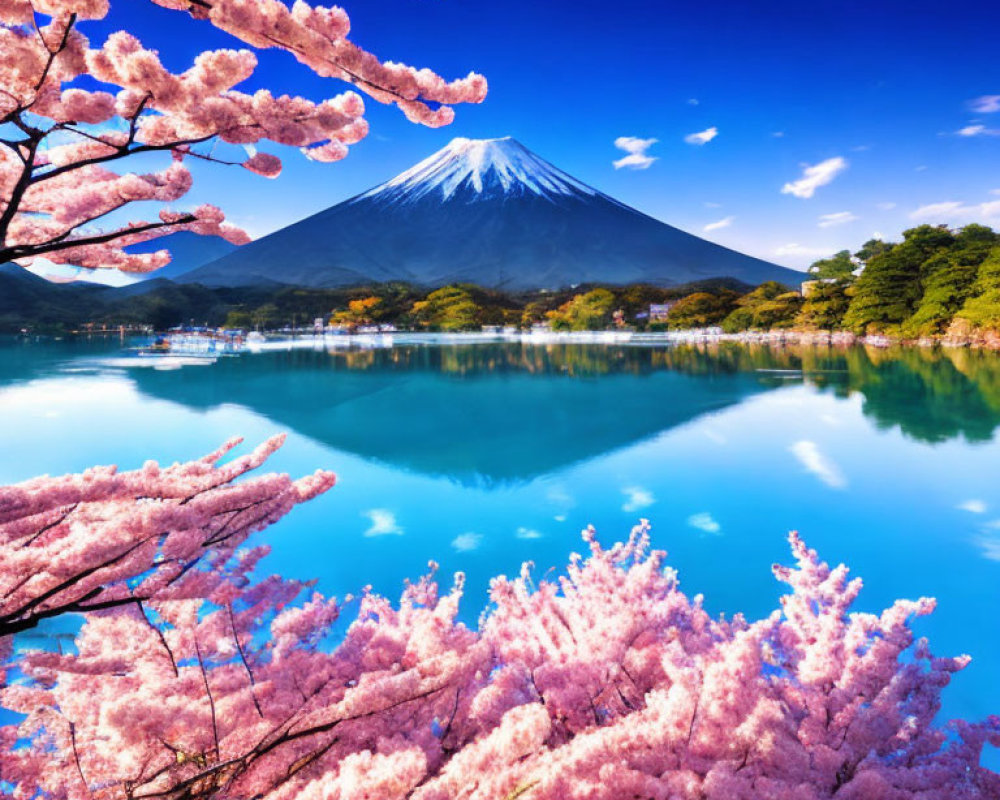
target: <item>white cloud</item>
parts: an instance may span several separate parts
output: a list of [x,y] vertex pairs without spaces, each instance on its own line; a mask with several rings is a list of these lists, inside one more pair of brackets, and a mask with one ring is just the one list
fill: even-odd
[[978,537],[977,542],[982,552],[983,557],[989,560],[996,561],[1000,561],[1000,539],[993,535],[989,534],[983,534]]
[[793,444],[789,449],[805,469],[831,488],[842,489],[847,486],[847,481],[835,463],[822,454],[815,442],[803,440]]
[[842,157],[838,156],[826,160],[814,165],[805,165],[802,177],[795,181],[787,183],[781,188],[781,193],[788,194],[801,198],[812,198],[817,188],[830,183],[838,174],[847,168],[848,162]]
[[534,529],[530,529],[526,527],[519,527],[516,532],[516,537],[520,539],[537,539],[542,538],[542,534],[538,531]]
[[927,170],[929,166],[925,165],[919,165],[913,169],[917,172],[922,172]]
[[700,105],[700,101],[696,98],[691,98],[687,100],[688,105],[696,106]]
[[897,204],[894,202],[881,202],[877,204],[877,208],[883,211],[887,211],[891,210],[895,208]]
[[730,216],[712,223],[706,224],[703,229],[706,232],[708,232],[725,228],[730,227],[735,218],[734,216]]
[[993,113],[1000,112],[1000,95],[985,95],[971,100],[968,104],[971,110],[977,113]]
[[482,535],[472,532],[468,532],[459,535],[452,540],[451,545],[454,549],[460,552],[467,552],[472,551],[478,548],[482,541]]
[[784,138],[785,136],[785,132],[783,131],[776,131],[771,134],[775,138]]
[[1000,199],[976,204],[968,204],[957,201],[948,201],[924,205],[911,212],[909,216],[914,220],[939,223],[945,220],[965,222],[982,222],[1000,219]]
[[990,190],[990,194],[995,195],[1000,195],[1000,189],[992,189],[994,190]]
[[684,137],[684,141],[689,144],[696,145],[703,145],[711,141],[718,136],[718,128],[714,126],[702,131],[690,134]]
[[635,486],[625,488],[621,491],[626,497],[626,501],[622,506],[622,510],[626,512],[634,512],[650,506],[655,503],[655,497],[650,491],[642,487]]
[[956,131],[955,134],[960,137],[995,136],[1000,135],[1000,130],[989,128],[982,124],[977,124],[968,125]]
[[614,168],[647,169],[657,158],[646,154],[647,150],[659,140],[653,138],[645,139],[628,136],[623,136],[615,139],[614,146],[627,153],[624,157],[613,162]]
[[[707,208],[721,208],[723,204],[716,202],[707,201],[702,204]],[[1000,194],[1000,190],[996,190],[996,193]]]
[[775,256],[792,256],[815,257],[821,257],[831,255],[833,251],[831,248],[805,246],[795,243],[790,243],[776,248],[774,252]]
[[554,520],[558,522],[565,522],[567,518],[567,515],[563,514],[558,514],[553,517]]
[[363,536],[370,537],[388,535],[401,535],[405,532],[398,524],[394,513],[387,509],[377,508],[362,512],[362,516],[367,517],[371,523],[370,527],[364,532]]
[[721,529],[721,525],[707,511],[690,516],[687,520],[688,525],[705,533],[716,534],[720,533]]
[[859,219],[856,215],[848,211],[839,212],[821,215],[818,223],[819,227],[824,228],[832,227],[848,223]]
[[976,499],[970,499],[959,504],[956,508],[976,514],[982,514],[986,512],[987,507],[984,501]]

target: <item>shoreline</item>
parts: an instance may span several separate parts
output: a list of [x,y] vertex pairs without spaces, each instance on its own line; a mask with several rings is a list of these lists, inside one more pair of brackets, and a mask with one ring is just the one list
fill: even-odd
[[912,347],[927,349],[936,347],[959,348],[1000,351],[1000,332],[956,333],[933,337],[911,338],[881,334],[859,335],[844,331],[802,331],[790,330],[746,331],[735,333],[716,332],[709,329],[671,332],[681,341],[727,341],[754,344],[848,347],[863,346],[884,348],[893,347]]

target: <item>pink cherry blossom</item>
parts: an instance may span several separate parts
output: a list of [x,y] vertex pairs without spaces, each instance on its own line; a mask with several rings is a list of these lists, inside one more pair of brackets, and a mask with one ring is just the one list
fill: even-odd
[[[622,798],[788,800],[895,798],[902,800],[983,800],[1000,797],[1000,776],[979,765],[984,743],[1000,744],[1000,718],[936,725],[941,692],[969,658],[936,658],[910,631],[912,617],[932,612],[933,601],[898,602],[879,615],[850,611],[862,585],[842,566],[832,569],[792,533],[794,565],[773,570],[789,588],[778,609],[761,620],[710,618],[699,596],[689,598],[650,541],[645,521],[622,543],[604,550],[591,529],[584,532],[590,556],[572,556],[564,578],[535,580],[527,564],[517,578],[497,577],[490,588],[491,608],[473,629],[459,620],[463,575],[443,594],[431,571],[405,588],[398,605],[368,591],[338,603],[301,582],[259,575],[266,548],[237,549],[247,536],[333,484],[327,472],[292,483],[285,475],[236,480],[262,463],[281,441],[273,440],[249,455],[221,464],[228,447],[190,464],[118,474],[113,468],[95,468],[79,476],[40,478],[0,491],[0,651],[10,680],[0,691],[0,703],[21,720],[0,728],[0,761],[5,798],[356,800],[618,800]],[[32,651],[14,644],[45,618],[69,612],[83,620],[71,647]],[[350,613],[346,630],[332,638],[333,625]]]
[[[280,175],[281,161],[274,153],[256,152],[255,145],[267,141],[299,148],[309,160],[336,162],[369,133],[360,92],[380,102],[396,104],[408,119],[431,127],[452,122],[452,104],[483,101],[486,81],[475,73],[450,83],[428,70],[380,60],[347,40],[351,25],[344,10],[297,1],[290,8],[279,0],[153,0],[157,5],[193,16],[192,34],[205,22],[231,34],[238,48],[202,52],[187,70],[176,74],[165,67],[159,55],[126,30],[113,33],[97,47],[85,36],[86,21],[103,19],[109,11],[109,0],[0,0],[0,121],[11,134],[0,138],[0,260],[29,264],[38,257],[81,267],[147,271],[166,265],[169,253],[133,255],[126,247],[182,229],[243,244],[249,237],[218,214],[174,209],[191,187],[191,178],[180,162],[191,158],[238,165],[268,178]],[[238,89],[257,69],[257,49],[280,49],[318,75],[350,83],[354,89],[317,102],[260,89],[251,95]],[[174,163],[160,171],[141,175],[119,170],[130,157],[145,153],[170,154]],[[168,204],[157,218],[122,222],[129,207],[140,200]],[[248,155],[216,147],[222,145],[245,145]],[[95,80],[107,86],[99,90],[91,88]]]

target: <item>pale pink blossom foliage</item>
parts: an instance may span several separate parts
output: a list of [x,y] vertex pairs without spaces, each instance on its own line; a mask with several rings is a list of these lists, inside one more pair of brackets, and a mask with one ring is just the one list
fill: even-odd
[[[912,616],[931,612],[932,601],[898,602],[878,616],[849,611],[861,587],[842,566],[832,570],[792,534],[796,567],[775,567],[775,575],[790,587],[778,611],[759,621],[715,618],[680,590],[676,575],[663,566],[664,553],[651,550],[645,522],[624,543],[604,550],[588,529],[589,557],[572,557],[565,578],[535,582],[527,565],[519,577],[493,580],[489,608],[475,630],[458,621],[463,576],[443,595],[431,574],[407,587],[398,606],[364,590],[345,632],[330,633],[345,608],[317,594],[296,601],[306,585],[274,577],[251,581],[263,550],[223,553],[179,582],[158,571],[128,589],[157,587],[148,601],[88,611],[72,652],[19,652],[0,701],[24,720],[0,729],[0,789],[17,798],[351,800],[616,800],[631,798],[663,800],[980,799],[1000,797],[1000,776],[978,765],[984,742],[1000,743],[1000,718],[935,727],[941,691],[968,658],[934,658],[908,627]],[[18,498],[12,520],[76,502],[80,479],[68,480],[64,499],[32,501],[49,493],[46,478]],[[177,502],[213,483],[196,468],[189,478],[177,473],[167,494]],[[192,537],[171,531],[167,517],[160,524],[186,554]],[[329,484],[321,475],[293,497],[297,500]]]
[[201,567],[207,558],[214,564],[224,563],[249,536],[278,520],[296,505],[332,487],[335,476],[325,471],[293,482],[287,475],[275,474],[234,482],[263,463],[284,441],[278,435],[252,452],[220,465],[219,461],[240,442],[237,438],[198,461],[162,468],[153,461],[136,471],[119,472],[113,467],[94,467],[81,474],[53,478],[46,476],[0,489],[0,638],[35,627],[44,619],[70,612],[86,612],[140,605],[145,601],[181,592],[200,599],[208,574]]
[[[0,0],[0,179],[0,262],[11,260],[27,265],[38,257],[82,267],[147,272],[169,263],[169,253],[130,254],[123,248],[180,230],[223,237],[239,245],[249,240],[246,233],[229,223],[214,205],[176,212],[171,206],[186,195],[193,181],[182,161],[191,158],[236,164],[264,177],[276,177],[282,169],[278,156],[256,151],[257,144],[268,141],[299,148],[308,158],[326,163],[339,160],[369,132],[361,96],[352,90],[318,102],[259,89],[251,95],[236,88],[254,74],[258,60],[252,49],[203,51],[188,70],[176,75],[163,66],[159,55],[125,30],[114,33],[98,48],[78,29],[81,21],[101,19],[109,13],[109,0]],[[434,127],[453,120],[452,104],[481,101],[486,93],[486,81],[476,73],[450,83],[428,70],[379,60],[347,40],[350,24],[343,9],[314,6],[298,0],[290,8],[279,0],[152,0],[155,4],[208,21],[250,47],[282,49],[318,75],[346,81],[379,102],[396,104],[410,120]],[[124,158],[150,152],[170,153],[175,162],[160,172],[141,174],[113,172]],[[167,204],[158,218],[107,224],[119,210],[139,200]],[[219,141],[247,148],[244,158],[226,160],[211,146]]]

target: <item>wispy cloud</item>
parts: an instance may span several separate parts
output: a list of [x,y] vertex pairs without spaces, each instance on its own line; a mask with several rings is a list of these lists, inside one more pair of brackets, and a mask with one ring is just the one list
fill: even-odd
[[713,534],[718,534],[721,530],[721,526],[713,517],[709,512],[702,512],[690,516],[687,520],[688,525],[703,532]]
[[781,189],[781,193],[788,194],[804,199],[811,198],[819,187],[826,185],[833,181],[836,176],[847,168],[848,162],[842,157],[838,156],[823,161],[814,165],[804,165],[803,174],[798,180],[786,183]]
[[692,133],[684,137],[684,141],[689,144],[696,145],[703,145],[711,141],[718,136],[718,127],[712,126],[703,131]]
[[818,226],[822,228],[827,228],[842,225],[859,219],[856,215],[849,211],[845,211],[822,215],[819,217]]
[[993,113],[1000,112],[1000,95],[984,95],[969,101],[968,106],[974,113]]
[[372,525],[362,534],[367,537],[371,537],[387,535],[401,535],[405,532],[398,524],[394,513],[387,509],[381,508],[377,508],[362,512],[362,516],[367,517]]
[[696,106],[700,105],[700,101],[696,98],[689,98],[687,101],[688,104],[692,106]]
[[976,514],[982,514],[986,512],[987,507],[984,501],[976,499],[971,499],[958,504],[957,509]]
[[877,209],[884,211],[888,211],[894,209],[897,205],[897,203],[889,201],[891,202],[883,202],[877,203]]
[[626,512],[634,512],[650,506],[655,503],[655,497],[649,490],[638,486],[624,488],[622,492],[626,497],[626,501],[622,506],[622,510]]
[[542,533],[534,529],[523,527],[519,527],[516,531],[516,537],[520,539],[526,539],[526,540],[542,538]]
[[479,547],[483,538],[481,534],[471,532],[467,532],[459,535],[452,540],[451,545],[456,551],[463,552],[473,551]]
[[784,131],[776,131],[771,134],[773,138],[784,138],[785,136],[786,135]]
[[831,488],[842,489],[847,486],[847,481],[835,463],[821,453],[816,443],[808,440],[803,440],[793,444],[789,449],[806,470],[814,475],[825,484]]
[[957,201],[948,201],[930,204],[922,206],[910,213],[910,219],[938,223],[945,220],[960,221],[987,221],[1000,218],[1000,199],[976,204],[968,204]]
[[777,247],[773,253],[777,256],[789,256],[820,257],[829,255],[833,252],[831,248],[803,246],[797,243],[791,243]]
[[652,138],[646,139],[628,136],[623,136],[615,139],[614,143],[615,147],[627,153],[627,155],[613,162],[614,168],[647,169],[652,165],[657,158],[649,155],[645,152],[659,140]]
[[984,524],[975,540],[982,551],[984,557],[990,560],[996,561],[1000,561],[1000,518]]
[[703,231],[708,232],[725,228],[730,227],[736,217],[730,216],[723,219],[707,224],[703,227]]
[[955,131],[955,135],[968,138],[983,136],[1000,136],[1000,129],[989,128],[983,124],[977,123],[968,125]]

